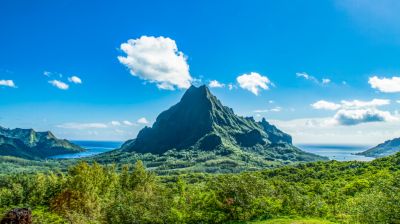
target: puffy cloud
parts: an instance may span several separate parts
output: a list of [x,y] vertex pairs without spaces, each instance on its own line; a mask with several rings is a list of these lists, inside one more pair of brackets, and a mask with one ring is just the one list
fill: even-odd
[[82,84],[82,81],[79,77],[75,76],[71,76],[73,77],[69,77],[68,80],[70,82],[77,84]]
[[216,80],[213,80],[209,82],[209,87],[212,88],[221,88],[225,86],[225,84],[221,83],[220,82]]
[[319,109],[330,110],[336,110],[340,108],[341,106],[342,105],[331,102],[323,100],[319,100],[321,101],[318,101],[310,105],[315,109]]
[[0,80],[0,86],[3,86],[15,88],[16,86],[13,80]]
[[374,99],[370,101],[366,101],[354,100],[350,101],[342,100],[340,104],[335,103],[322,100],[310,105],[315,109],[336,110],[337,111],[332,120],[332,124],[336,124],[348,126],[351,125],[355,125],[363,123],[374,122],[392,121],[398,119],[387,111],[378,110],[377,107],[388,105],[390,104],[390,100],[386,99]]
[[271,85],[271,81],[265,76],[260,75],[259,73],[252,72],[249,74],[244,74],[240,76],[237,77],[237,83],[238,81],[240,87],[251,92],[257,96],[262,89],[267,90],[269,89],[269,85]]
[[150,122],[144,117],[143,117],[139,119],[138,118],[137,123],[142,124],[147,124]]
[[119,56],[118,60],[129,69],[131,74],[151,83],[156,83],[159,89],[175,90],[175,87],[184,89],[190,87],[192,78],[189,72],[189,67],[186,58],[182,52],[178,50],[175,41],[169,38],[163,37],[143,36],[137,39],[131,39],[121,45],[121,49],[127,56]]
[[80,130],[85,129],[96,129],[107,128],[108,126],[106,124],[102,123],[66,123],[59,125],[56,127],[67,129],[76,129]]
[[373,108],[390,104],[390,100],[386,99],[374,99],[370,101],[366,101],[354,100],[350,101],[342,100],[340,104],[335,103],[323,100],[320,100],[310,105],[315,109],[335,110],[342,109],[350,109],[369,108]]
[[380,78],[376,76],[372,76],[374,77],[370,77],[368,82],[372,88],[379,90],[380,92],[389,93],[393,93],[400,92],[400,77],[384,78]]
[[50,84],[58,88],[63,90],[67,90],[69,87],[69,85],[61,81],[57,80],[53,80],[49,81]]
[[344,109],[340,110],[335,114],[334,119],[338,124],[347,126],[350,125],[355,125],[363,123],[371,122],[375,122],[390,121],[398,119],[390,114],[392,113],[386,111],[382,111],[374,108],[367,108],[365,109],[354,109],[348,110]]

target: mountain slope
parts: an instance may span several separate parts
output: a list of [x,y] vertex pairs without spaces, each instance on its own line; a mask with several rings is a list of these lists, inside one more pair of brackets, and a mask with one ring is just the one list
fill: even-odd
[[84,149],[66,140],[57,139],[51,132],[37,132],[32,129],[22,129],[18,128],[14,129],[7,129],[0,126],[0,155],[5,156],[13,156],[25,158],[30,159],[40,158],[44,158],[55,155],[78,152],[84,151]]
[[[274,126],[269,124],[264,118],[261,122],[257,122],[252,118],[246,118],[235,115],[232,109],[224,106],[221,103],[209,90],[206,86],[195,87],[191,86],[185,93],[180,102],[160,114],[152,127],[146,127],[140,131],[136,139],[127,141],[121,148],[123,152],[150,153],[161,155],[166,153],[170,155],[179,156],[186,153],[195,154],[202,152],[205,154],[216,154],[226,158],[230,156],[235,160],[239,158],[243,163],[243,157],[259,160],[286,162],[323,160],[327,158],[304,152],[292,145],[292,140],[291,136],[281,131]],[[237,155],[242,156],[232,156],[232,154]]]
[[385,141],[385,142],[378,145],[372,148],[360,153],[357,153],[357,155],[361,155],[369,157],[376,157],[374,158],[382,157],[394,154],[400,151],[400,138],[396,138],[394,139]]

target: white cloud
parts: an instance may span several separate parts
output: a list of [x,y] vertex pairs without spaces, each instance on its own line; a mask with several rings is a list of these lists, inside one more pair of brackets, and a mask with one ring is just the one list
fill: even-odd
[[328,84],[332,81],[331,80],[327,78],[323,78],[322,80],[322,84]]
[[144,117],[143,117],[139,119],[138,118],[137,123],[142,124],[147,124],[150,122]]
[[348,126],[334,124],[331,117],[326,117],[324,118],[306,118],[290,120],[270,120],[270,122],[282,130],[292,135],[295,144],[303,143],[324,144],[352,144],[371,145],[375,145],[389,139],[395,138],[400,136],[400,121],[399,119],[389,122],[371,122]]
[[229,85],[228,83],[228,89],[230,90],[237,89],[237,86],[230,83]]
[[216,80],[213,80],[209,82],[209,87],[212,88],[221,88],[225,86],[225,84],[221,83],[220,82]]
[[348,101],[345,100],[341,101],[342,105],[342,107],[347,108],[359,108],[372,107],[376,107],[380,106],[389,105],[390,104],[390,100],[386,99],[374,99],[370,101],[362,101],[358,100]]
[[68,80],[70,82],[77,84],[82,84],[82,81],[79,77],[75,76],[71,76],[73,77],[69,77]]
[[321,101],[318,101],[310,105],[315,109],[319,109],[330,110],[336,110],[340,108],[341,106],[342,105],[331,102],[323,100],[319,100]]
[[122,122],[124,125],[130,126],[134,126],[137,124],[134,124],[134,123],[127,120],[126,120]]
[[389,105],[390,104],[390,100],[386,99],[374,99],[370,101],[351,100],[353,101],[342,100],[340,104],[335,103],[323,100],[318,101],[310,105],[315,109],[336,110],[337,110],[341,108],[344,109],[350,109],[369,108],[373,108],[381,106]]
[[332,119],[332,123],[345,126],[361,124],[361,123],[376,122],[392,121],[398,119],[387,111],[378,110],[377,107],[388,105],[390,104],[390,100],[386,99],[374,99],[370,101],[366,101],[354,100],[350,101],[342,100],[340,104],[335,103],[322,100],[310,105],[315,109],[338,110]]
[[61,81],[57,80],[53,80],[49,81],[49,83],[58,88],[63,90],[67,90],[69,87],[69,85]]
[[266,113],[270,111],[269,109],[261,109],[259,110],[255,110],[252,112],[257,113]]
[[320,80],[319,80],[315,77],[305,72],[297,72],[296,75],[298,77],[303,78],[307,80],[309,80],[316,83],[316,84],[321,85],[325,85],[331,83],[331,80],[328,78],[322,78],[321,82]]
[[280,107],[276,107],[274,108],[273,108],[269,111],[274,112],[279,112],[283,109]]
[[271,81],[265,76],[260,75],[259,73],[252,72],[249,74],[244,74],[238,77],[237,78],[237,83],[238,81],[240,87],[251,92],[257,96],[262,89],[267,90],[269,89],[269,85],[271,84]]
[[282,111],[282,108],[278,106],[270,109],[257,110],[253,111],[255,113],[263,113],[274,112],[278,112]]
[[355,125],[363,123],[373,122],[392,121],[397,120],[397,118],[393,116],[390,112],[386,111],[382,111],[374,108],[366,108],[364,109],[352,109],[348,110],[344,109],[340,110],[335,114],[334,119],[338,124],[347,126],[351,125]]
[[13,80],[0,80],[0,86],[3,86],[15,88],[16,86]]
[[311,80],[316,81],[318,80],[316,78],[312,76],[307,73],[303,72],[300,72],[296,73],[297,78],[298,77],[301,77],[307,80]]
[[373,88],[385,93],[393,93],[400,92],[400,77],[382,78],[376,77],[378,76],[372,76],[374,77],[370,77],[368,82],[371,86]]
[[119,126],[122,124],[118,121],[111,121],[111,125],[115,126]]
[[122,64],[129,68],[131,74],[149,82],[157,84],[158,88],[162,89],[173,90],[177,87],[183,89],[190,87],[192,78],[189,72],[189,67],[186,58],[182,52],[178,50],[175,41],[169,38],[161,37],[143,36],[138,39],[131,39],[126,43],[121,44],[121,49],[127,56],[119,56],[118,59]]
[[56,127],[67,129],[75,129],[79,130],[86,129],[98,129],[107,128],[108,126],[106,124],[102,123],[66,123],[59,125]]
[[45,71],[44,70],[43,75],[49,77],[54,76],[54,75],[59,77],[60,78],[64,77],[63,76],[61,73],[55,72]]

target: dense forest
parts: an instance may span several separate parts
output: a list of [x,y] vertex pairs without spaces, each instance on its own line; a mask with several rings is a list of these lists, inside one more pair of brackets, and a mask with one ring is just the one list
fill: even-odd
[[112,165],[81,162],[70,167],[67,172],[46,170],[33,172],[23,172],[0,175],[0,197],[1,213],[17,207],[26,207],[32,209],[35,223],[212,223],[243,222],[288,217],[303,217],[323,219],[336,223],[400,223],[400,154],[367,162],[339,162],[335,161],[306,163],[259,171],[244,172],[237,174],[216,174],[196,173],[176,175],[158,175],[146,169],[141,161],[126,165],[119,169]]

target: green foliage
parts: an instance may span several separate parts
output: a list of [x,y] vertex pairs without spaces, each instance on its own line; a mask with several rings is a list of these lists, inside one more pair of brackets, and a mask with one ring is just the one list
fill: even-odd
[[[205,174],[199,173],[158,176],[154,172],[147,170],[141,161],[123,166],[119,169],[115,166],[106,166],[95,163],[91,164],[82,162],[70,167],[67,172],[23,173],[0,176],[0,209],[3,213],[15,207],[27,207],[32,209],[35,223],[212,223],[245,222],[253,220],[268,220],[264,223],[330,223],[326,220],[342,223],[400,223],[400,153],[393,156],[376,160],[372,162],[317,162],[260,171],[245,172],[237,174]],[[312,217],[317,219],[295,219],[279,217]]]

